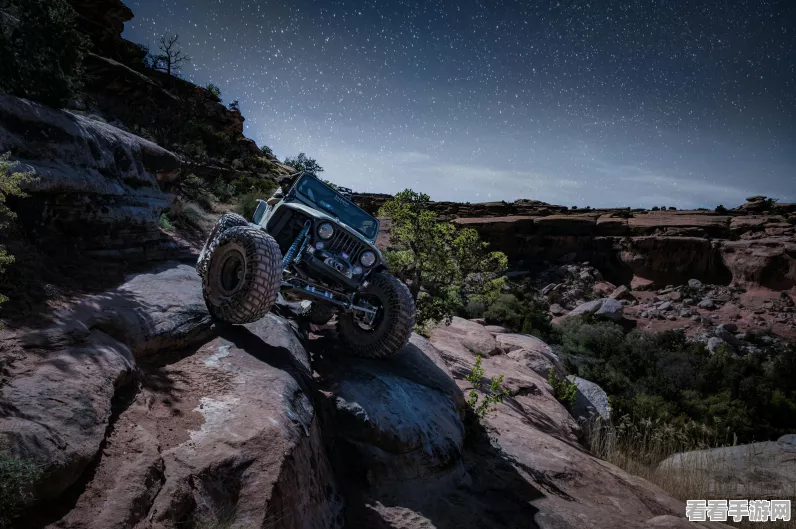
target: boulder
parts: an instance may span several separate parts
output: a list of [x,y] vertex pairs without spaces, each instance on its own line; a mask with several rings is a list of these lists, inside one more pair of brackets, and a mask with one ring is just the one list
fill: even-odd
[[715,302],[711,299],[707,298],[705,298],[697,304],[698,307],[702,309],[709,310],[713,310],[717,307],[716,306]]
[[597,317],[614,321],[619,321],[623,318],[624,306],[620,302],[615,299],[609,298],[604,298],[584,303],[578,306],[567,314],[561,317],[562,320],[570,317],[588,314],[592,314]]
[[480,324],[458,317],[453,317],[449,325],[436,328],[430,333],[431,340],[438,349],[455,349],[459,351],[465,351],[472,355],[490,356],[499,353],[495,337]]
[[609,297],[613,299],[622,300],[626,300],[631,301],[636,299],[628,287],[624,285],[621,285],[612,292]]
[[149,253],[159,250],[163,239],[158,223],[162,211],[169,206],[171,199],[160,190],[159,182],[174,179],[180,172],[180,161],[175,155],[153,143],[104,123],[0,93],[0,152],[12,151],[19,170],[32,172],[36,178],[25,187],[30,196],[19,209],[19,220],[34,233],[39,244],[90,250],[102,250],[106,255],[113,251],[129,259],[147,258]]
[[705,487],[713,491],[715,495],[725,498],[757,498],[761,497],[784,498],[792,494],[793,478],[796,474],[796,434],[790,434],[773,441],[680,453],[671,456],[660,463],[659,470],[670,474],[676,479],[681,473],[691,476],[697,474],[706,478]]
[[501,334],[506,334],[511,332],[511,330],[505,327],[497,325],[485,325],[486,330],[494,335]]
[[727,345],[725,341],[718,337],[714,336],[709,338],[708,338],[706,346],[710,353],[716,353],[722,345]]
[[167,263],[151,272],[129,276],[126,282],[110,292],[85,297],[73,305],[59,309],[34,328],[17,329],[13,343],[27,353],[28,359],[22,375],[14,378],[0,389],[0,407],[14,411],[0,419],[0,435],[6,437],[13,452],[31,457],[46,470],[37,489],[42,498],[56,497],[75,481],[94,458],[104,438],[111,416],[111,402],[134,378],[137,358],[161,349],[180,349],[207,338],[211,330],[211,321],[202,301],[199,278],[191,266]]
[[[346,467],[346,474],[363,476],[359,486],[377,487],[384,484],[438,478],[442,475],[462,473],[461,456],[464,439],[464,400],[449,371],[434,348],[422,337],[413,334],[410,344],[387,363],[376,360],[357,359],[341,356],[314,366],[319,373],[319,388],[325,399],[329,417],[325,427],[333,433],[334,452],[340,458],[339,465]],[[312,345],[326,352],[336,351],[337,343],[329,341]]]
[[611,412],[608,397],[604,390],[597,384],[573,375],[568,375],[567,380],[577,386],[576,397],[572,409],[573,417],[589,419],[596,416],[609,421]]

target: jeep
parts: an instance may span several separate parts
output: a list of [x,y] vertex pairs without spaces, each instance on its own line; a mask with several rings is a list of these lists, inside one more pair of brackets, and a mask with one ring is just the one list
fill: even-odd
[[336,316],[339,337],[353,354],[370,357],[390,357],[405,346],[414,327],[415,309],[413,299],[406,285],[390,274],[375,243],[379,230],[379,221],[356,205],[344,194],[330,187],[310,172],[299,173],[290,189],[278,203],[269,206],[265,200],[259,200],[251,222],[234,213],[224,214],[215,225],[204,245],[197,263],[206,305],[214,318],[231,324],[244,324],[258,320],[270,311],[280,292],[287,298],[302,300],[305,316],[312,324],[323,325]]

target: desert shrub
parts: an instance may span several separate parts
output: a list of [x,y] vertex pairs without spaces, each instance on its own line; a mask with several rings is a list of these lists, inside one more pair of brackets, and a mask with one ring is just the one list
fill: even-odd
[[541,301],[530,297],[523,296],[518,292],[517,294],[507,293],[499,295],[495,301],[489,304],[483,315],[487,323],[502,325],[513,331],[532,335],[546,341],[554,340],[556,332],[547,313],[547,304]]
[[[32,177],[29,173],[17,172],[13,171],[14,163],[9,161],[9,154],[0,155],[0,230],[6,229],[13,221],[16,217],[16,213],[11,210],[7,205],[7,197],[24,197],[25,193],[22,191],[21,186],[31,181]],[[14,257],[8,253],[5,247],[0,246],[0,277],[6,272],[8,266],[14,263]],[[7,301],[7,297],[0,293],[0,304]]]
[[212,83],[209,83],[206,87],[206,88],[210,94],[214,97],[219,99],[220,101],[221,96],[221,92],[220,88],[216,85]]
[[174,227],[166,213],[162,213],[159,218],[159,227],[166,231],[173,231]]
[[553,390],[553,394],[557,400],[563,404],[569,409],[571,409],[575,400],[577,392],[577,385],[565,378],[559,378],[556,373],[554,368],[550,368],[547,380]]
[[17,458],[8,453],[4,448],[0,446],[0,527],[9,527],[11,521],[20,510],[34,499],[31,490],[41,474],[41,469],[31,461]]
[[207,215],[200,205],[194,202],[178,199],[172,205],[168,212],[169,218],[174,226],[182,229],[197,230],[201,231],[209,220]]
[[634,216],[633,212],[629,209],[625,210],[624,210],[614,213],[611,217],[627,219],[634,218]]
[[248,220],[250,220],[253,216],[257,206],[257,200],[263,197],[258,193],[247,193],[238,197],[237,198],[237,204],[234,211],[236,212]]
[[669,331],[654,334],[637,331],[625,335],[618,325],[585,318],[569,318],[559,326],[559,346],[564,356],[575,355],[596,360],[572,365],[572,372],[600,385],[611,398],[612,408],[620,415],[626,414],[634,420],[648,419],[662,421],[681,427],[693,422],[715,435],[735,434],[741,442],[757,441],[776,438],[796,429],[796,381],[781,374],[796,370],[796,345],[792,345],[772,358],[761,354],[736,355],[727,347],[711,355],[702,343],[689,342],[683,332]]
[[269,146],[265,145],[266,146],[261,147],[261,151],[264,156],[272,156],[274,155],[273,151]]
[[719,214],[726,214],[728,211],[726,207],[720,204],[715,208],[715,212]]
[[651,209],[651,211],[660,211],[660,208],[657,206],[653,206]]
[[[476,418],[480,419],[486,416],[490,411],[494,411],[494,406],[502,402],[508,394],[508,390],[502,386],[504,378],[503,374],[490,378],[488,384],[484,384],[485,372],[482,366],[482,359],[480,355],[476,355],[476,360],[471,372],[466,375],[466,380],[472,384],[473,388],[468,395],[467,404]],[[483,396],[478,395],[479,390]]]
[[19,18],[17,24],[0,24],[0,89],[21,97],[32,99],[56,107],[63,107],[72,99],[76,97],[82,85],[84,76],[83,59],[90,42],[77,29],[77,14],[66,0],[15,0],[15,4]]

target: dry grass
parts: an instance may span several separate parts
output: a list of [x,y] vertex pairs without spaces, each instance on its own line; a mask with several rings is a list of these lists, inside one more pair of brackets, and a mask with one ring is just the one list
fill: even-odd
[[[701,426],[693,423],[679,428],[665,423],[647,420],[633,421],[625,415],[614,424],[591,422],[585,425],[590,449],[596,456],[617,466],[629,473],[643,478],[659,486],[680,500],[695,499],[791,499],[792,510],[796,505],[796,475],[777,479],[778,490],[760,476],[767,472],[760,465],[759,448],[765,445],[736,445],[734,436],[720,436]],[[767,522],[763,527],[774,529],[796,528],[796,516],[789,522]],[[745,521],[738,523],[728,521],[728,525],[745,528],[761,527],[760,522]],[[706,451],[707,449],[733,446],[737,448],[719,453]],[[661,463],[672,455],[689,451],[688,456]],[[747,469],[740,473],[739,468]]]

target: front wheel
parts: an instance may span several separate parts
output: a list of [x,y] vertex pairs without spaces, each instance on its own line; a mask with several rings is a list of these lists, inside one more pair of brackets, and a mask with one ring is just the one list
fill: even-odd
[[208,260],[207,270],[203,280],[203,295],[207,306],[212,316],[227,323],[240,324],[253,322],[265,316],[271,309],[276,301],[281,282],[282,272],[282,256],[278,245],[272,237],[260,229],[252,226],[238,226],[225,230],[220,236]]
[[223,232],[230,228],[238,226],[246,226],[250,223],[240,215],[233,213],[226,213],[219,218],[205,242],[197,261],[196,268],[198,275],[203,279],[206,273],[209,261],[211,255],[218,242],[219,238]]
[[340,338],[353,354],[361,357],[384,358],[392,356],[402,349],[408,342],[414,326],[415,306],[408,288],[396,278],[390,275],[377,273],[372,275],[368,280],[369,284],[358,298],[358,303],[376,308],[376,316],[370,321],[356,313],[342,314],[338,317],[338,330]]

